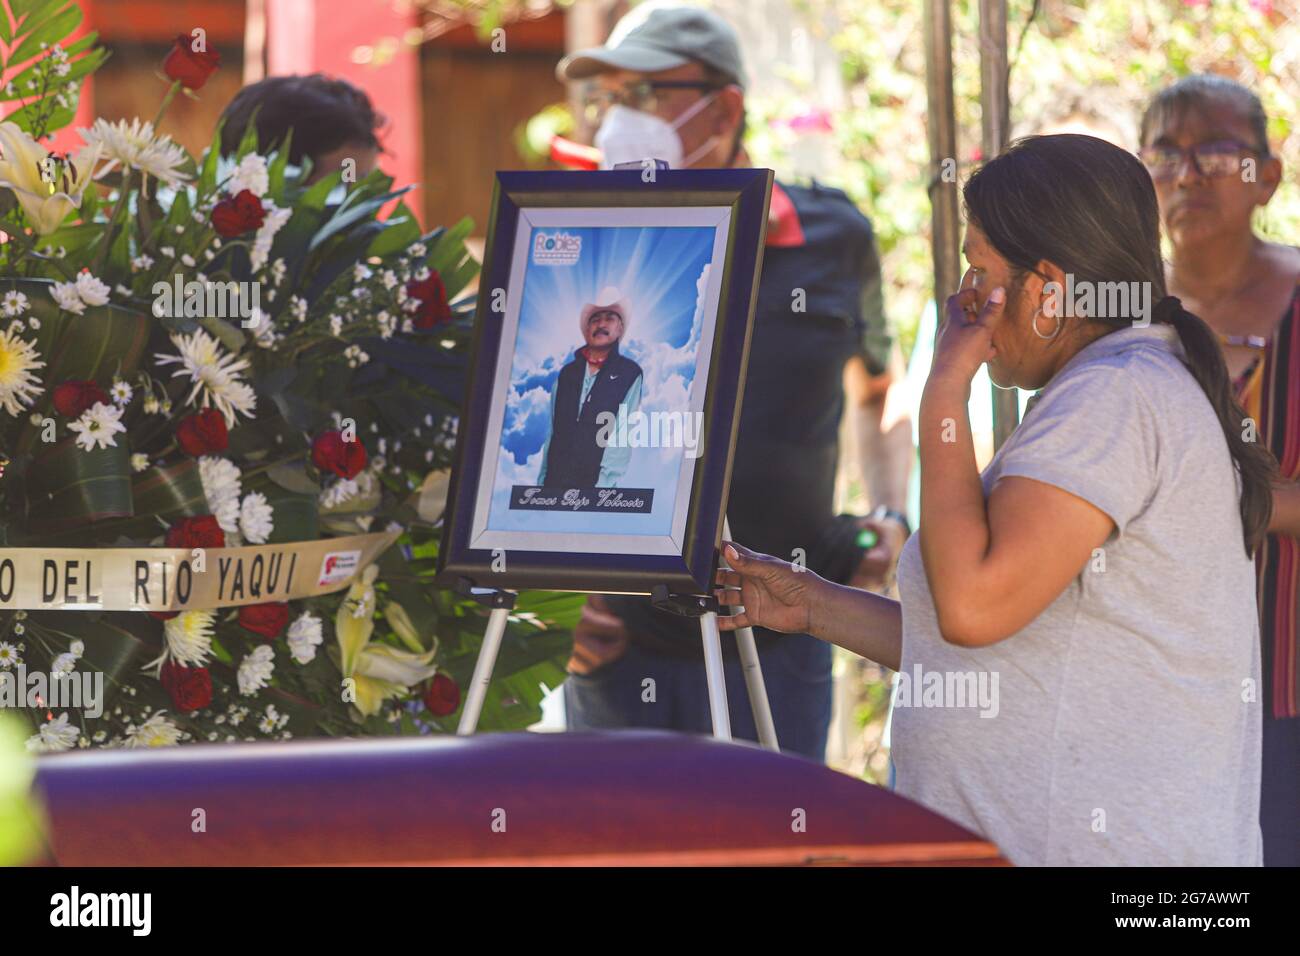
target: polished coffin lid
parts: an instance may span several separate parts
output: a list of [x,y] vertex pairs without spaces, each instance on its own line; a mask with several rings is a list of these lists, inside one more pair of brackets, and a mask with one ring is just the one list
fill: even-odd
[[[473,736],[186,746],[164,750],[83,752],[44,757],[38,763],[37,785],[46,801],[53,863],[81,866],[166,865],[365,865],[404,864],[641,865],[849,863],[959,865],[1003,863],[995,846],[903,797],[801,758],[774,754],[754,746],[659,731],[558,734],[504,733]],[[207,832],[192,832],[196,809],[203,809]]]

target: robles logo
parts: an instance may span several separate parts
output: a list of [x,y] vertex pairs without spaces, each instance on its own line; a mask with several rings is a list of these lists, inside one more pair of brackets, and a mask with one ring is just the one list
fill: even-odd
[[581,237],[562,232],[551,233],[537,232],[533,244],[533,260],[536,265],[575,265],[581,254],[582,241]]

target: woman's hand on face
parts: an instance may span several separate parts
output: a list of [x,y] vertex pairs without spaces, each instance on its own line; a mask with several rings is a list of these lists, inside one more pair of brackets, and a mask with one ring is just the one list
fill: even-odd
[[967,387],[983,363],[995,357],[996,349],[993,343],[993,331],[1002,317],[1006,297],[1004,288],[998,286],[991,291],[983,307],[976,310],[977,294],[974,288],[963,289],[948,299],[946,305],[946,316],[936,342],[929,381],[951,383]]
[[724,542],[723,554],[732,570],[718,569],[715,594],[724,610],[743,604],[743,612],[718,616],[720,630],[757,626],[785,633],[806,633],[810,631],[811,613],[811,594],[815,583],[821,580],[816,574],[771,556],[752,551],[730,542]]

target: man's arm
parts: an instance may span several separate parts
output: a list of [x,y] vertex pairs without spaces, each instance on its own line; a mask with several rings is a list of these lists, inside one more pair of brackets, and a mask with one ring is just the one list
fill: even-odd
[[[630,447],[611,444],[604,449],[596,487],[615,487],[624,474],[630,461],[631,451]],[[629,419],[639,410],[643,376],[639,375],[630,387],[620,407],[626,409],[626,414]]]

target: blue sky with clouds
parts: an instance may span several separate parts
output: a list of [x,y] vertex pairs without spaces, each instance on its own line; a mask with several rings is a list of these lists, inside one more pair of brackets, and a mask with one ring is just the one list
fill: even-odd
[[630,226],[626,227],[533,227],[529,249],[539,233],[565,232],[583,240],[576,264],[544,265],[527,260],[502,435],[503,454],[499,457],[488,526],[497,530],[597,531],[611,533],[666,534],[670,528],[674,489],[684,453],[681,448],[635,448],[621,487],[655,487],[654,510],[650,515],[513,512],[506,508],[510,485],[535,483],[541,466],[541,451],[550,429],[550,396],[560,369],[584,343],[579,324],[581,309],[606,287],[616,287],[629,310],[620,352],[641,365],[644,375],[641,411],[688,411],[701,333],[712,335],[714,315],[703,316],[703,302],[714,245],[715,227]]

